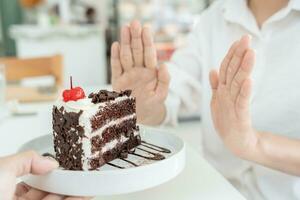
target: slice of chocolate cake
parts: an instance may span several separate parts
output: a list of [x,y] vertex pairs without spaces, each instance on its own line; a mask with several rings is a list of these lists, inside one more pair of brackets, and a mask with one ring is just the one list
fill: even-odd
[[141,143],[138,126],[136,124],[136,106],[135,98],[131,96],[131,91],[128,90],[120,93],[102,90],[97,93],[92,93],[86,98],[82,89],[73,88],[69,91],[65,91],[63,95],[63,100],[59,100],[53,107],[53,125],[54,147],[57,159],[62,167],[69,170],[94,170],[119,157],[137,146]]

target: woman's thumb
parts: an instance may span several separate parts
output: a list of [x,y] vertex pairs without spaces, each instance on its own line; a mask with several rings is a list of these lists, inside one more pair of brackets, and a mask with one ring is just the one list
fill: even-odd
[[2,158],[0,158],[0,170],[4,170],[12,173],[17,177],[19,177],[28,174],[45,174],[51,171],[59,166],[58,162],[52,158],[48,157],[44,157],[37,154],[36,152],[32,151],[28,151],[26,152],[25,152],[6,157]]

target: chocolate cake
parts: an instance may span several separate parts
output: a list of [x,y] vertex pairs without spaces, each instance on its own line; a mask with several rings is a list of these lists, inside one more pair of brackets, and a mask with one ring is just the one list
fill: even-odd
[[135,98],[131,96],[131,91],[127,90],[119,93],[102,90],[97,93],[92,93],[86,98],[81,88],[71,88],[71,90],[64,90],[63,99],[58,101],[53,107],[53,130],[55,155],[62,168],[69,170],[94,170],[119,157],[126,157],[127,153],[133,149],[141,143],[141,139],[139,133],[139,128],[136,124],[136,103]]

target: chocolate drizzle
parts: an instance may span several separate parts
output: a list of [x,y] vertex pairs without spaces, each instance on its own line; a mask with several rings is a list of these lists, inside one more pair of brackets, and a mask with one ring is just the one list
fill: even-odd
[[150,143],[148,143],[144,141],[143,140],[141,146],[143,146],[150,149],[163,153],[170,153],[172,152],[168,149],[161,147],[158,146]]
[[140,166],[131,161],[121,158],[120,159],[126,162],[131,164],[132,165],[136,167]]
[[113,91],[101,90],[97,93],[93,93],[89,94],[88,98],[91,98],[92,103],[96,104],[99,103],[106,102],[114,100],[119,97],[126,96],[130,96],[132,91],[130,90],[121,91],[120,93]]
[[145,156],[140,154],[134,153],[130,153],[133,155],[141,157],[146,159],[153,160],[161,160],[165,159],[165,155],[164,157],[162,154],[150,152],[150,151],[140,148],[136,148],[138,149],[152,155],[153,156]]
[[[128,154],[144,158],[144,159],[158,161],[160,160],[164,160],[166,157],[160,153],[166,153],[167,154],[171,153],[171,151],[169,149],[152,144],[144,141],[141,141],[141,144],[136,149],[147,153],[153,156],[148,156],[136,153],[135,152],[135,148],[133,151],[128,151]],[[139,165],[133,162],[121,157],[118,158],[129,163],[135,167],[138,167]],[[110,163],[108,163],[110,166],[115,167],[121,169],[125,169],[125,167],[118,165]],[[152,151],[149,151],[145,149],[141,148],[141,146],[144,147],[151,149]],[[153,150],[155,152],[152,152]],[[158,152],[160,152],[159,153],[155,153]]]
[[115,167],[120,169],[124,169],[126,168],[112,163],[105,163],[113,167]]

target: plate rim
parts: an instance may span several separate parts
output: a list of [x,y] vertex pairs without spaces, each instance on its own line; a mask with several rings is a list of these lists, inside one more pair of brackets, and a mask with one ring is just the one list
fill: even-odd
[[[99,175],[103,173],[107,174],[111,173],[115,174],[116,173],[121,173],[139,170],[144,170],[142,169],[150,167],[153,165],[157,165],[163,162],[167,162],[177,154],[186,148],[186,144],[184,140],[183,140],[173,133],[157,128],[155,128],[143,125],[138,125],[143,129],[153,131],[157,131],[161,134],[165,134],[170,135],[177,140],[180,141],[180,148],[174,153],[166,158],[166,159],[144,165],[143,165],[136,167],[132,167],[123,169],[105,170],[89,170],[85,171],[81,170],[67,170],[60,168],[55,169],[50,173],[54,173],[60,175],[60,173],[76,173],[81,175],[90,174],[95,174]],[[21,147],[16,151],[19,153],[25,151],[25,146],[34,141],[37,140],[48,137],[51,137],[52,133],[48,133],[50,134],[45,134],[30,140],[21,145]],[[45,176],[43,175],[33,175],[36,176]]]
[[[182,139],[170,131],[167,131],[151,127],[149,128],[143,127],[152,134],[156,134],[159,133],[160,137],[167,136],[172,138],[175,143],[179,142],[174,149],[175,153],[163,160],[136,167],[132,167],[123,169],[112,169],[96,171],[76,171],[60,169],[56,169],[49,173],[44,175],[30,175],[20,178],[27,184],[40,190],[53,193],[70,196],[102,196],[123,195],[142,191],[156,187],[166,183],[175,178],[185,169],[186,163],[186,142]],[[120,182],[127,184],[128,178],[134,178],[136,179],[126,190],[119,186],[113,190],[109,189],[105,186],[103,190],[94,187],[81,190],[76,184],[72,183],[66,188],[60,184],[55,183],[62,178],[66,178],[73,177],[77,178],[82,177],[82,181],[96,182],[106,180],[102,178],[111,178],[115,181],[117,176],[123,177],[127,177]],[[51,134],[47,134],[32,139],[21,146],[18,151],[30,148],[29,143],[42,138],[47,137],[51,138]],[[149,175],[153,177],[160,168],[165,173],[162,178],[155,178],[151,181],[148,179]],[[143,184],[139,184],[140,178],[146,178],[146,182],[142,180]],[[106,185],[103,181],[100,185]],[[38,145],[37,146],[36,150],[39,150]]]

